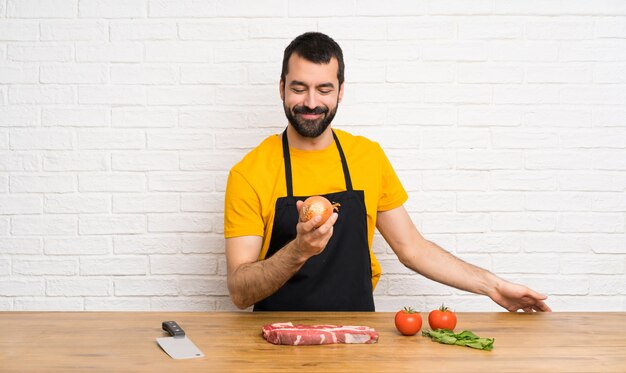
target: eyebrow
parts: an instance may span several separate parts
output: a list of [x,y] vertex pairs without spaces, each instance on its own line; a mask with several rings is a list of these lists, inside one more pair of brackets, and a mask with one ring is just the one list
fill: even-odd
[[[322,83],[316,86],[318,88],[335,88],[334,84],[330,82],[324,82],[326,83]],[[289,86],[308,86],[307,84],[301,81],[296,80],[289,82]]]

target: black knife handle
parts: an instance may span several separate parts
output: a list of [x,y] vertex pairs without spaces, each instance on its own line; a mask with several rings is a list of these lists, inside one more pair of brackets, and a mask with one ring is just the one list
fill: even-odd
[[171,335],[175,337],[181,337],[185,336],[185,333],[183,329],[174,321],[165,321],[163,322],[162,323],[162,329],[166,331]]

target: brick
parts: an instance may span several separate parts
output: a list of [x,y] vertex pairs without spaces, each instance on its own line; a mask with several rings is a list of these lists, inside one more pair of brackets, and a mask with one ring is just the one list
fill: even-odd
[[117,171],[171,171],[179,169],[179,163],[178,154],[171,152],[150,152],[142,151],[140,152],[116,152],[112,154],[112,170]]
[[14,193],[61,193],[72,192],[76,190],[76,180],[74,176],[70,175],[43,175],[11,175],[9,182],[9,190]]
[[215,145],[216,149],[251,149],[257,145],[258,145],[260,140],[268,136],[276,134],[276,129],[270,128],[258,128],[257,130],[253,131],[246,130],[239,132],[237,138],[233,138],[233,136],[227,133],[220,132],[215,134]]
[[31,259],[13,258],[13,274],[36,276],[46,275],[63,276],[69,276],[76,275],[78,266],[76,260],[58,259]]
[[559,44],[553,42],[533,41],[524,41],[515,40],[511,41],[493,41],[490,57],[493,61],[539,62],[557,61],[559,56]]
[[453,212],[455,208],[455,199],[453,193],[427,193],[421,192],[416,197],[412,197],[403,205],[409,213],[416,212]]
[[458,121],[459,126],[519,126],[522,121],[522,111],[517,108],[497,108],[482,106],[459,106]]
[[452,288],[436,282],[431,281],[427,281],[418,276],[412,275],[408,276],[404,275],[395,275],[393,276],[387,276],[389,284],[387,294],[390,295],[411,296],[434,295],[450,295],[452,291]]
[[46,216],[13,216],[11,219],[11,234],[17,236],[22,236],[26,235],[31,236],[44,236],[75,235],[77,231],[77,217],[67,216],[44,215]]
[[556,173],[536,171],[494,171],[490,173],[491,189],[497,191],[552,191],[557,189],[557,180]]
[[40,83],[75,84],[106,83],[108,79],[107,74],[107,70],[104,65],[96,64],[64,64],[60,65],[42,65],[40,69]]
[[564,132],[560,136],[560,143],[562,148],[603,148],[603,150],[611,150],[608,148],[622,148],[626,147],[626,129],[616,128],[603,128],[599,129],[574,129]]
[[476,233],[488,231],[489,223],[489,218],[487,214],[460,214],[438,213],[436,214],[424,214],[424,220],[422,226],[422,232],[427,235],[434,233]]
[[552,308],[561,310],[564,312],[612,312],[619,312],[623,307],[623,303],[621,297],[609,296],[595,296],[587,295],[583,297],[579,296],[558,296],[551,295],[549,301]]
[[446,190],[455,191],[472,191],[487,190],[488,182],[488,176],[485,172],[465,171],[458,172],[424,172],[423,181],[423,190],[427,191],[431,190],[436,191],[442,191]]
[[148,279],[140,278],[123,278],[114,280],[115,296],[153,296],[178,295],[180,291],[177,282],[170,279],[158,279],[152,278]]
[[76,107],[74,108],[42,108],[41,120],[42,126],[69,127],[108,127],[111,122],[111,112],[109,109],[93,108],[84,108]]
[[146,230],[146,221],[145,216],[139,215],[121,215],[117,214],[113,215],[88,215],[80,217],[78,226],[80,235],[87,235],[91,234],[95,235],[104,234],[135,234],[144,233]]
[[177,256],[173,256],[169,255],[165,256],[161,255],[154,255],[150,256],[150,273],[153,275],[208,275],[215,274],[217,270],[217,258],[212,255],[205,255],[189,254],[191,255]]
[[462,0],[430,0],[428,3],[428,13],[432,15],[477,15],[492,14],[494,9],[494,3],[490,0],[475,0],[470,2]]
[[579,253],[590,252],[591,244],[587,238],[588,234],[583,237],[576,235],[557,233],[534,233],[524,235],[522,242],[524,251],[528,252],[561,253],[569,253],[567,252]]
[[603,18],[596,18],[594,26],[595,33],[596,38],[626,38],[626,17],[605,17]]
[[525,152],[525,168],[531,170],[541,170],[545,169],[560,170],[571,170],[590,169],[592,164],[589,153],[585,151],[554,151],[550,150],[546,151],[536,150],[531,150]]
[[217,19],[218,20],[204,21],[201,23],[178,23],[178,34],[181,40],[247,40],[249,33],[247,23],[239,20]]
[[591,241],[591,246],[594,253],[603,254],[623,254],[625,250],[626,235],[622,234],[613,234],[609,235],[605,234],[596,234]]
[[548,108],[544,109],[540,108],[533,108],[526,111],[523,116],[523,123],[525,126],[548,127],[590,127],[592,122],[592,114],[590,109],[554,109]]
[[525,193],[524,204],[525,208],[529,211],[587,211],[591,210],[592,203],[592,199],[591,195],[584,193],[576,193],[560,191],[555,193],[537,192],[531,192]]
[[265,19],[263,18],[253,18],[248,20],[249,38],[254,39],[289,39],[308,31],[317,29],[317,21],[313,19],[299,18],[298,19],[280,18]]
[[[203,296],[201,297],[196,296],[192,297],[179,297],[175,298],[169,297],[150,297],[150,311],[171,311],[176,310],[186,312],[205,312],[225,309],[227,308],[217,308],[216,303],[218,302],[227,304],[229,302],[231,303],[231,307],[230,311],[238,310],[232,303],[229,296]],[[181,303],[184,304],[181,308]]]
[[592,211],[599,212],[626,212],[626,197],[621,193],[594,193],[592,199],[592,204],[593,208]]
[[4,258],[0,258],[0,276],[9,276],[11,272],[11,265],[8,257]]
[[144,297],[128,297],[94,298],[84,298],[84,311],[111,311],[146,312],[151,310],[150,303],[150,298]]
[[112,238],[107,236],[93,236],[91,237],[84,236],[80,237],[61,237],[57,238],[53,237],[44,237],[44,250],[46,255],[68,255],[75,256],[98,255],[104,255],[111,252],[112,244]]
[[57,311],[70,312],[76,312],[83,311],[83,299],[75,297],[33,298],[15,298],[15,305],[13,311],[23,311],[30,312],[34,311],[53,312]]
[[570,64],[566,66],[562,64],[553,64],[551,65],[541,65],[531,66],[526,69],[526,81],[530,83],[589,83],[592,79],[592,68],[590,65]]
[[603,41],[585,42],[569,43],[561,45],[559,53],[560,59],[564,62],[574,62],[578,61],[591,62],[595,61],[606,62],[622,61],[626,60],[626,51],[623,50],[626,48],[626,41],[622,40],[605,40]]
[[458,64],[458,81],[461,83],[521,83],[523,78],[523,69],[519,67],[514,66],[479,64]]
[[119,64],[110,67],[111,82],[114,84],[119,84],[123,85],[130,84],[144,84],[148,85],[157,84],[175,84],[179,76],[176,70],[173,66],[150,65],[139,65]]
[[576,213],[578,214],[571,213],[561,215],[559,219],[558,230],[559,232],[588,233],[624,233],[624,215],[615,213]]
[[513,129],[495,129],[491,131],[493,148],[526,149],[524,148],[530,149],[539,148],[546,149],[558,147],[559,143],[558,133],[554,131],[538,130],[527,129],[523,130]]
[[28,106],[17,106],[1,107],[0,105],[0,127],[34,127],[38,125],[40,121],[39,118],[39,112]]
[[50,129],[38,129],[36,130],[15,130],[12,132],[10,144],[12,150],[32,150],[36,149],[43,150],[65,150],[72,149],[72,133],[66,130]]
[[79,190],[82,192],[105,192],[109,193],[114,192],[140,192],[145,191],[146,175],[138,173],[127,172],[123,173],[101,174],[89,174],[91,173],[80,174],[78,179],[79,183]]
[[39,24],[37,21],[23,20],[7,20],[4,17],[0,23],[0,39],[7,42],[18,41],[35,41],[39,40]]
[[206,17],[216,17],[217,15],[215,2],[207,2],[191,0],[149,0],[148,3],[149,13],[149,17],[154,18],[183,18]]
[[138,20],[136,19],[131,21],[114,21],[110,23],[110,37],[111,41],[125,41],[129,40],[133,41],[156,40],[173,40],[177,38],[178,29],[177,28],[177,24],[173,22],[160,22],[149,20],[150,21]]
[[45,45],[40,44],[34,45],[9,45],[7,51],[8,59],[12,61],[43,62],[70,62],[74,57],[74,50],[72,46],[67,44],[50,44],[46,43]]
[[[424,15],[426,12],[426,2],[407,2],[400,0],[393,0],[383,3],[373,0],[365,0],[357,2],[356,12],[359,16],[397,16]],[[305,4],[301,4],[300,7],[302,12],[297,15],[306,16],[308,9]],[[344,6],[346,14],[340,13],[342,15],[350,15],[350,9],[347,4]],[[329,5],[334,5],[334,2],[327,0]],[[324,16],[323,14],[319,14],[319,16]],[[340,14],[332,13],[336,15]]]
[[523,165],[523,154],[518,151],[505,151],[483,150],[465,150],[463,151],[457,151],[457,161],[456,165],[458,170],[485,170],[508,169],[520,169]]
[[493,256],[493,270],[497,273],[549,274],[555,274],[559,273],[559,256],[546,254],[498,254]]
[[10,195],[6,196],[0,195],[0,215],[39,214],[43,212],[42,205],[42,200],[41,196],[21,195]]
[[[201,65],[183,65],[180,70],[180,84],[244,84],[247,80],[247,70],[242,66],[234,66],[212,65],[207,66]],[[272,83],[277,82],[277,76],[274,75]]]
[[578,104],[591,105],[589,104],[606,105],[610,104],[619,105],[623,105],[626,94],[626,85],[596,85],[594,86],[577,86],[575,89],[571,87],[565,87],[561,88],[561,102],[564,104]]
[[424,92],[424,101],[428,103],[465,104],[487,104],[492,102],[492,94],[493,88],[489,86],[479,84],[471,85],[470,84],[453,86],[449,85],[437,85],[427,86],[422,89]]
[[178,252],[191,253],[207,253],[212,252],[219,253],[223,253],[224,242],[223,237],[212,237],[205,234],[199,235],[188,234],[184,235],[173,234],[150,234],[138,236],[116,236],[114,239],[115,254],[173,254]]
[[122,86],[79,86],[78,93],[78,102],[83,105],[87,104],[120,105],[144,105],[147,99],[146,88],[142,86],[137,86],[126,85]]
[[90,195],[84,195],[65,194],[61,195],[46,195],[43,204],[45,213],[68,213],[72,214],[87,213],[105,213],[110,211],[109,204],[110,199],[104,196]]
[[507,193],[500,192],[496,193],[457,193],[456,210],[459,212],[493,212],[497,211],[501,212],[505,211],[509,212],[516,211],[522,211],[524,198],[521,193]]
[[75,91],[73,87],[67,86],[55,86],[51,85],[41,86],[23,86],[13,85],[9,87],[8,96],[9,103],[14,104],[72,104],[75,100]]
[[[354,84],[352,93],[348,99],[344,98],[342,104],[347,105],[367,103],[369,105],[387,101],[392,101],[395,103],[408,103],[423,102],[425,94],[424,89],[419,89],[414,85],[400,85],[396,86],[392,85]],[[269,105],[270,98],[275,96],[269,96],[269,91],[267,91],[268,97],[266,100]],[[444,101],[441,98],[440,101],[429,101],[438,103]],[[273,99],[271,104],[276,105]],[[449,97],[449,95],[443,97]]]
[[241,159],[242,155],[240,153],[226,152],[213,151],[209,152],[185,152],[180,154],[180,170],[187,171],[227,171]]
[[409,64],[398,64],[390,65],[387,70],[386,79],[387,82],[396,83],[439,83],[452,82],[455,74],[454,66],[450,64],[432,63],[411,63]]
[[[416,60],[422,57],[422,44],[405,42],[398,43],[394,42],[382,44],[378,43],[374,44],[365,42],[357,44],[350,49],[345,50],[344,58],[347,60],[359,60],[385,62],[390,61],[411,61]],[[431,57],[442,59],[443,53],[441,50],[433,47],[431,51]],[[372,53],[372,48],[376,48],[377,53]],[[353,54],[351,57],[349,53]]]
[[105,171],[109,169],[108,155],[103,153],[91,152],[53,152],[55,153],[43,154],[43,171]]
[[582,274],[586,275],[591,274],[608,274],[620,275],[624,274],[624,261],[617,258],[612,255],[577,255],[572,255],[562,256],[560,259],[561,274]]
[[182,278],[179,282],[182,294],[187,296],[210,295],[229,295],[226,282],[226,279],[222,277],[201,277],[199,278]]
[[[216,92],[214,87],[208,86],[160,86],[156,87],[147,87],[147,101],[148,105],[206,105],[213,104],[216,99]],[[237,102],[240,104],[243,102]]]
[[410,22],[398,20],[387,25],[387,40],[425,40],[448,39],[454,39],[456,32],[456,24],[452,21],[444,19],[445,20],[438,20],[418,22]]
[[593,172],[571,172],[567,173],[561,172],[558,178],[559,189],[565,191],[622,191],[624,188],[624,181],[612,174]]
[[148,266],[148,259],[144,256],[119,256],[115,257],[86,257],[80,258],[80,275],[90,275],[111,276],[122,275],[126,276],[131,275],[143,275],[147,274]]
[[612,108],[594,108],[593,113],[593,127],[613,127],[626,126],[626,109]]
[[458,129],[454,130],[442,129],[435,129],[431,130],[426,130],[422,131],[422,146],[424,149],[443,148],[488,148],[490,141],[490,135],[488,130],[478,129]]
[[214,148],[214,138],[211,132],[195,130],[187,131],[182,131],[179,129],[175,131],[152,131],[148,133],[147,138],[148,149],[171,150],[206,150]]
[[109,37],[107,23],[102,21],[73,21],[50,21],[41,23],[41,41],[108,41]]
[[[290,4],[288,9],[282,0],[270,0],[266,1],[261,4],[253,0],[242,0],[237,2],[219,1],[216,4],[216,15],[220,17],[281,17],[289,15],[294,15],[298,14],[298,8],[302,5],[294,4]],[[329,2],[327,7],[321,4],[318,5],[332,12],[331,14],[338,14],[334,12],[341,12],[342,7]],[[307,16],[314,16],[312,13]],[[323,14],[327,15],[328,13]]]
[[523,24],[518,22],[506,21],[501,21],[497,18],[485,17],[471,17],[470,21],[461,21],[458,25],[458,35],[460,39],[520,39],[523,33]]
[[425,42],[422,44],[422,57],[424,61],[486,61],[489,57],[489,50],[484,48],[484,44],[476,42],[443,42],[439,43]]
[[37,67],[34,65],[23,64],[17,65],[10,65],[6,64],[4,65],[0,65],[0,84],[18,84],[39,83],[39,73]]
[[6,297],[25,296],[39,296],[44,295],[45,285],[43,280],[20,280],[2,279],[0,282],[0,296]]
[[185,63],[204,62],[212,62],[214,47],[209,43],[201,42],[179,41],[150,41],[144,43],[145,47],[145,62],[181,62]]
[[[42,254],[42,247],[41,240],[38,238],[7,237],[0,237],[0,251],[4,254],[10,255],[12,254],[25,255]],[[8,232],[8,228],[3,230]]]
[[74,18],[77,14],[77,0],[7,0],[7,18]]
[[194,195],[186,194],[181,196],[181,211],[188,212],[212,212],[216,213],[223,212],[224,208],[224,193],[211,193],[209,194],[192,194]]
[[372,19],[351,18],[349,22],[342,18],[329,18],[320,20],[318,28],[327,34],[332,36],[335,40],[340,40],[343,42],[350,40],[361,40],[371,42],[385,40],[387,31],[387,23],[382,20]]
[[537,85],[527,86],[521,85],[517,86],[501,85],[495,85],[493,91],[493,102],[496,104],[555,104],[559,102],[559,88],[555,86],[545,85]]
[[223,105],[231,105],[235,103],[238,105],[276,105],[279,99],[276,94],[276,86],[272,84],[273,85],[264,85],[247,87],[243,88],[241,87],[217,86],[215,93],[215,103]]
[[626,284],[626,279],[623,275],[621,276],[590,276],[590,294],[597,295],[620,295],[626,293],[626,288],[624,284]]
[[593,81],[597,83],[626,83],[626,63],[603,63],[601,64],[596,64],[593,68]]
[[479,234],[457,234],[456,237],[458,247],[456,251],[459,253],[513,253],[521,251],[521,245],[522,241],[520,236],[516,234],[505,233],[481,233]]
[[76,62],[141,62],[143,57],[143,46],[141,43],[133,42],[98,43],[92,43],[83,42],[79,43],[76,43]]
[[554,231],[557,225],[557,215],[553,213],[530,213],[508,212],[491,213],[491,229],[496,232],[501,231],[515,231],[544,232]]
[[186,214],[161,214],[157,215],[153,214],[148,216],[148,232],[190,232],[194,233],[211,232],[211,222],[208,216],[204,214],[184,213]]
[[[396,125],[417,125],[440,126],[449,126],[455,124],[457,121],[457,115],[456,111],[450,108],[446,107],[402,106],[390,108],[389,109],[385,116],[388,123]],[[355,111],[362,112],[362,108],[355,108]],[[345,113],[344,107],[341,107],[342,113]],[[376,122],[380,125],[380,120]],[[352,118],[351,114],[349,117]]]
[[40,167],[41,161],[37,154],[27,153],[23,153],[12,151],[8,152],[0,152],[0,171],[40,171]]
[[176,194],[144,194],[140,195],[132,194],[125,194],[121,195],[113,195],[112,209],[113,213],[158,213],[179,212],[181,204],[180,197]]
[[46,282],[46,296],[107,296],[111,295],[110,286],[110,280],[106,279],[79,277],[75,277],[70,279],[48,279]]
[[582,40],[592,38],[594,26],[592,21],[556,21],[552,20],[550,21],[533,21],[525,24],[525,37],[529,40]]
[[143,18],[147,16],[147,6],[146,1],[142,0],[81,0],[78,8],[80,17],[85,18]]
[[150,191],[173,192],[210,192],[213,190],[214,178],[212,174],[195,172],[193,173],[150,173],[148,183]]
[[174,127],[178,122],[178,111],[174,108],[113,108],[112,113],[112,127],[147,127],[151,128]]
[[[208,126],[212,128],[244,128],[253,124],[248,121],[249,116],[239,110],[225,110],[221,109],[209,110],[200,110],[192,108],[181,108],[178,119],[180,127],[200,127],[205,128]],[[284,114],[280,113],[284,117]]]
[[78,148],[85,150],[97,150],[101,149],[108,150],[136,150],[145,148],[145,136],[144,132],[140,130],[126,129],[125,130],[115,129],[110,130],[108,129],[90,129],[88,130],[83,130],[78,132],[77,136]]
[[535,0],[528,1],[514,0],[510,0],[512,1],[500,2],[495,3],[494,13],[499,15],[503,14],[508,15],[562,15],[565,11],[563,5],[560,1],[554,0],[543,1]]

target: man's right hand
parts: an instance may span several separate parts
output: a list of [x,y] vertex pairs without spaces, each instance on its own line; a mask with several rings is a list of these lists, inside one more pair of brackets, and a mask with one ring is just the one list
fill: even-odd
[[[333,227],[338,217],[337,213],[333,212],[326,222],[316,229],[315,227],[319,222],[321,217],[317,216],[306,222],[299,221],[296,227],[297,235],[294,241],[295,249],[302,258],[305,261],[312,256],[320,254],[325,248],[333,234]],[[303,203],[303,201],[297,201],[296,206],[299,216]]]

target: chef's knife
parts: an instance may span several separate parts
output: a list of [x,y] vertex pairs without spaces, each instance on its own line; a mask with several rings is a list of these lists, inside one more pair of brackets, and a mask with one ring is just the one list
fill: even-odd
[[183,329],[174,321],[164,321],[162,324],[162,329],[168,332],[172,337],[167,337],[157,338],[156,340],[160,347],[170,356],[174,359],[186,359],[203,357],[204,355],[195,345],[191,340],[187,338]]

